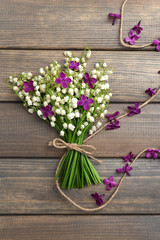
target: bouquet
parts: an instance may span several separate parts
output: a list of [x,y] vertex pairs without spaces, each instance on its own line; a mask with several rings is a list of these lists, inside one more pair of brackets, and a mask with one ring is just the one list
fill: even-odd
[[[109,102],[112,95],[108,81],[109,76],[112,72],[112,68],[108,66],[105,61],[98,61],[91,72],[86,72],[87,61],[91,56],[91,50],[85,49],[80,58],[76,57],[74,53],[70,51],[64,51],[65,59],[64,66],[61,66],[57,61],[53,61],[50,65],[40,69],[38,75],[33,75],[29,72],[27,73],[23,72],[18,76],[10,76],[8,80],[8,84],[23,102],[25,107],[31,114],[36,113],[39,117],[47,122],[52,128],[56,128],[64,142],[69,143],[73,143],[78,145],[82,145],[87,134],[92,135],[97,129],[101,127],[102,120],[107,112]],[[90,161],[88,156],[82,152],[69,149],[63,158],[56,176],[56,180],[58,177],[62,188],[68,189],[75,188],[82,188],[86,185],[96,184],[101,183],[102,179],[101,178]]]

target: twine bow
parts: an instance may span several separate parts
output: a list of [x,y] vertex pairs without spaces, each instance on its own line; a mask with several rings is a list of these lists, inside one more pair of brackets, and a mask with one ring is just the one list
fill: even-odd
[[79,145],[75,143],[67,143],[61,139],[59,138],[55,138],[54,140],[49,142],[49,146],[53,146],[60,149],[64,149],[66,148],[68,149],[77,151],[86,155],[99,163],[101,163],[103,162],[93,157],[92,154],[94,154],[96,152],[96,148],[91,145],[87,145],[85,144]]

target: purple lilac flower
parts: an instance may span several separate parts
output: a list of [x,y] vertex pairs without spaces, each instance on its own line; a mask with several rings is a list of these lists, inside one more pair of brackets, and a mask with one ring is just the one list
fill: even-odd
[[116,187],[117,185],[116,181],[115,183],[114,180],[113,176],[111,176],[107,179],[105,179],[104,178],[103,183],[107,185],[106,189],[109,191],[110,191],[112,187]]
[[128,110],[129,110],[128,116],[132,116],[136,114],[140,114],[141,113],[141,109],[139,107],[139,103],[137,102],[136,101],[135,106],[136,107],[128,106]]
[[119,121],[117,120],[113,121],[111,121],[109,125],[108,123],[106,130],[112,130],[120,128]]
[[45,107],[41,107],[40,110],[42,111],[44,119],[45,118],[47,118],[49,116],[53,116],[54,114],[54,112],[50,109],[52,109],[51,105],[49,105]]
[[30,91],[33,92],[34,90],[33,81],[28,81],[30,82],[24,81],[24,83],[23,84],[25,88],[24,89],[24,90],[26,93]]
[[83,83],[87,83],[89,87],[89,88],[93,88],[93,84],[97,82],[97,79],[93,78],[90,77],[88,72],[87,71],[84,75],[83,81],[85,82]]
[[78,70],[79,68],[79,63],[74,61],[71,61],[70,64],[69,68],[73,70]]
[[115,23],[116,18],[117,19],[121,19],[121,15],[119,14],[110,13],[108,14],[110,18],[111,16],[113,19],[112,25],[116,24]]
[[159,69],[158,74],[160,74],[160,70]]
[[97,193],[93,194],[91,194],[91,195],[96,202],[97,205],[99,206],[105,203],[103,199],[101,198],[105,196],[104,194],[100,195]]
[[132,152],[129,152],[128,155],[123,157],[123,158],[127,163],[128,161],[132,162],[135,156]]
[[160,40],[155,40],[153,43],[154,46],[156,46],[156,49],[159,53],[160,49]]
[[90,106],[94,101],[94,100],[90,98],[88,100],[87,97],[85,95],[81,95],[80,98],[82,99],[78,101],[77,104],[77,105],[85,107],[84,108],[84,110],[89,110]]
[[129,37],[124,38],[124,41],[131,44],[132,45],[136,44],[135,43],[135,40],[137,40],[141,37],[138,35],[133,33],[135,32],[132,30],[131,30],[128,35]]
[[154,150],[152,149],[148,149],[145,156],[147,158],[153,158],[154,160],[158,158],[158,154],[160,151],[159,149]]
[[114,120],[118,120],[115,118],[121,113],[118,111],[117,110],[114,114],[110,115],[106,115],[106,116],[110,121]]
[[140,27],[141,21],[138,21],[140,22],[131,29],[133,30],[138,34],[140,34],[143,29],[144,28]]
[[153,89],[149,88],[144,92],[148,94],[149,94],[150,98],[151,97],[156,94],[156,90],[155,92],[156,88]]
[[128,163],[126,164],[125,164],[123,168],[119,168],[115,170],[119,173],[126,173],[130,176],[129,170],[130,172],[132,170],[132,166],[131,168]]
[[62,84],[60,85],[64,88],[67,88],[68,85],[71,81],[71,79],[65,76],[67,75],[63,72],[61,72],[59,76],[59,78],[58,78],[54,81],[58,84]]

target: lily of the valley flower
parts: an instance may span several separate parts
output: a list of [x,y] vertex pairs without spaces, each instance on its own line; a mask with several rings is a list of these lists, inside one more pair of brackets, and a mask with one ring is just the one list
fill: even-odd
[[111,176],[107,179],[105,179],[104,178],[103,183],[107,185],[106,189],[109,191],[113,188],[111,187],[116,187],[117,185],[117,184],[114,180],[113,176]]
[[59,78],[58,78],[54,81],[58,84],[62,84],[60,85],[64,88],[67,88],[68,84],[71,83],[71,79],[65,76],[67,75],[63,72],[61,72],[59,76]]
[[132,45],[134,45],[136,40],[137,40],[141,37],[133,32],[135,31],[133,30],[131,30],[128,35],[129,37],[124,38],[124,41],[131,44]]
[[93,84],[97,82],[97,79],[93,78],[90,77],[88,72],[87,71],[84,75],[83,81],[85,82],[83,83],[87,83],[89,87],[89,88],[93,88]]
[[131,168],[128,163],[126,164],[125,164],[123,168],[120,168],[116,169],[118,173],[128,173],[126,174],[130,176],[129,170],[130,172],[132,170],[132,166]]
[[123,157],[123,158],[127,163],[128,161],[132,162],[135,156],[132,152],[129,152],[128,155]]
[[136,114],[140,114],[141,113],[141,109],[139,108],[139,104],[140,103],[136,102],[134,107],[130,106],[128,106],[128,110],[129,110],[128,116],[132,116]]
[[26,93],[31,92],[35,91],[34,90],[33,81],[28,81],[30,82],[24,81],[24,83],[23,84],[25,88],[24,89],[24,90]]
[[95,200],[97,205],[99,206],[105,203],[103,199],[101,198],[105,196],[104,194],[100,195],[97,193],[93,194],[91,194],[92,198]]
[[158,40],[154,40],[153,45],[156,46],[156,49],[159,53],[160,49],[160,40],[156,39]]
[[54,112],[50,109],[52,109],[51,105],[49,105],[45,107],[41,107],[40,110],[42,111],[44,119],[45,118],[47,118],[49,116],[53,116],[54,114]]
[[158,158],[158,154],[160,151],[159,149],[154,150],[152,149],[148,149],[145,156],[147,158],[153,158],[154,160]]
[[91,104],[94,102],[93,99],[89,98],[88,100],[87,97],[85,95],[81,95],[80,98],[82,99],[78,101],[77,104],[77,105],[85,107],[84,108],[84,110],[89,110]]
[[112,17],[113,19],[112,25],[116,24],[115,23],[116,18],[117,19],[121,19],[121,15],[119,14],[109,13],[109,17]]
[[151,97],[156,94],[156,88],[153,89],[149,88],[144,92],[146,93]]

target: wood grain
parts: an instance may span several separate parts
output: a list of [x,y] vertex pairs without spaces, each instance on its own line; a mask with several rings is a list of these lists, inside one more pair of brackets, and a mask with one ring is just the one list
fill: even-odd
[[[110,1],[102,0],[98,1],[94,0],[90,1],[82,0],[67,0],[69,1],[61,0],[60,1],[52,0],[44,1],[46,0],[0,0],[0,48],[46,48],[50,49],[73,48],[84,48],[88,43],[94,49],[114,49],[121,48],[119,41],[119,19],[113,27],[112,24],[112,20],[108,16],[109,12],[119,13],[123,0],[116,0]],[[131,28],[141,20],[144,30],[141,35],[141,37],[137,44],[140,45],[146,43],[152,42],[159,37],[159,26],[160,22],[159,18],[160,4],[159,0],[146,1],[144,0],[129,0],[125,8],[124,17],[124,37],[126,37]]]
[[[91,59],[88,62],[88,70],[92,69],[97,60],[101,59],[106,59],[108,65],[113,67],[114,74],[110,78],[110,85],[113,93],[112,102],[126,102],[145,101],[147,97],[145,90],[149,87],[154,88],[160,86],[160,76],[156,73],[159,69],[159,54],[156,52],[136,52],[130,51],[126,52],[100,51],[93,51]],[[63,51],[39,51],[29,51],[18,50],[20,51],[12,50],[0,50],[0,101],[14,101],[18,99],[12,90],[10,90],[6,84],[6,80],[10,74],[20,74],[21,72],[30,71],[34,73],[38,73],[40,67],[48,65],[52,60],[58,60],[61,64],[65,62],[64,61]],[[153,101],[160,102],[160,95]],[[81,52],[76,51],[76,55],[80,56]]]
[[3,240],[47,240],[51,240],[55,239],[64,240],[62,239],[69,240],[90,240],[91,238],[94,240],[102,240],[106,238],[112,240],[144,240],[159,239],[159,233],[160,216],[73,216],[14,216],[8,216],[6,217],[0,217],[0,239]]
[[[21,103],[0,103],[0,110],[1,128],[0,137],[0,156],[3,157],[62,157],[63,151],[59,149],[58,151],[53,147],[48,147],[48,142],[58,136],[55,129],[50,127],[46,122],[41,119],[36,115],[31,115],[27,113]],[[120,121],[121,128],[114,131],[106,131],[105,129],[87,142],[97,148],[95,156],[100,157],[120,157],[132,150],[136,154],[144,148],[151,147],[159,148],[160,144],[159,140],[160,130],[160,104],[150,104],[143,109],[141,114],[133,117],[126,117]],[[110,104],[110,108],[109,113],[114,113],[117,109],[122,113],[126,112],[127,106],[129,104]],[[107,122],[106,118],[103,122]]]
[[[65,199],[60,194],[56,188],[55,181],[55,170],[58,163],[59,159],[41,158],[32,159],[28,158],[10,158],[12,159],[4,158],[0,158],[0,214],[77,214],[87,214],[75,207]],[[159,160],[146,159],[140,158],[134,165],[130,176],[126,177],[118,193],[110,204],[102,210],[92,214],[160,214],[160,190],[159,186],[160,182],[160,164]],[[92,186],[85,188],[82,190],[65,190],[65,193],[78,203],[84,207],[91,208],[95,207],[95,201],[91,198],[90,194],[96,192],[100,194],[105,194],[104,201],[108,199],[112,192],[113,191],[107,192],[103,183],[101,184]],[[102,158],[103,164],[94,164],[98,172],[102,178],[107,178],[110,176],[114,176],[115,181],[118,182],[121,176],[121,174],[116,173],[115,169],[124,166],[124,161],[120,158]]]

